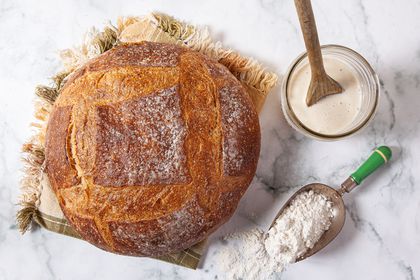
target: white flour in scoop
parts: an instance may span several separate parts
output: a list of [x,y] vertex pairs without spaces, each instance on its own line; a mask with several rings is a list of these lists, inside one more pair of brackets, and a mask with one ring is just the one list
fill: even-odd
[[324,195],[318,194],[312,191],[308,191],[298,195],[291,204],[277,220],[274,226],[268,231],[267,236],[261,229],[254,229],[246,232],[230,235],[224,238],[227,244],[218,254],[216,258],[224,271],[227,279],[272,279],[279,273],[289,264],[295,262],[297,257],[303,254],[316,243],[325,231],[330,227],[333,214],[332,208],[332,204]]

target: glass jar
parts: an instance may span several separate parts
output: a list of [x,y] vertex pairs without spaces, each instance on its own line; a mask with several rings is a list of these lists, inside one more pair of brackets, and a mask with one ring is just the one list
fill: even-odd
[[323,58],[328,58],[340,61],[352,70],[360,86],[361,96],[361,105],[356,116],[350,125],[343,131],[338,134],[332,134],[320,133],[313,130],[304,125],[295,115],[288,99],[288,92],[290,92],[289,83],[295,74],[301,69],[309,63],[306,52],[300,55],[290,66],[283,80],[281,92],[281,100],[283,112],[288,123],[295,129],[305,135],[320,140],[331,141],[341,139],[353,135],[368,125],[375,115],[379,99],[379,93],[380,89],[378,77],[370,65],[360,54],[349,48],[337,45],[325,45],[321,47]]

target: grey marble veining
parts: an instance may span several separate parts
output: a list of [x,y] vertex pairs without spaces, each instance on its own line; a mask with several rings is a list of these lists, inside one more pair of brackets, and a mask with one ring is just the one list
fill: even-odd
[[285,121],[280,108],[279,87],[269,96],[261,116],[262,146],[257,174],[232,219],[214,234],[200,270],[193,271],[150,259],[118,256],[104,252],[86,243],[40,230],[20,237],[14,222],[21,165],[19,158],[21,144],[31,135],[29,124],[33,118],[33,90],[36,84],[48,82],[47,78],[60,69],[56,51],[79,43],[83,33],[93,25],[99,26],[121,15],[135,15],[157,10],[165,12],[193,23],[210,26],[212,33],[227,45],[258,59],[281,75],[304,47],[292,1],[263,0],[241,1],[162,1],[85,1],[30,1],[0,0],[0,82],[3,98],[0,104],[0,280],[29,279],[225,279],[214,254],[222,245],[216,237],[232,232],[256,226],[266,228],[284,201],[299,187],[317,180],[336,187],[356,168],[375,146],[385,144],[392,146],[395,152],[393,161],[364,182],[363,186],[346,196],[347,218],[342,232],[333,243],[314,257],[289,267],[279,278],[286,280],[303,279],[420,279],[420,191],[418,187],[420,179],[420,38],[420,0],[394,1],[340,1],[312,0],[321,42],[339,44],[353,48],[365,56],[380,76],[382,96],[376,117],[370,126],[354,137],[336,142],[320,142],[306,138],[292,130]]

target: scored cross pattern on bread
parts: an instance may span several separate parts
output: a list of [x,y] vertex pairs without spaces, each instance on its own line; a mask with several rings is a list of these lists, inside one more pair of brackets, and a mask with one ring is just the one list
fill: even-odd
[[90,61],[70,76],[56,101],[48,123],[46,147],[46,170],[61,207],[68,220],[84,239],[105,250],[121,254],[143,256],[158,256],[182,250],[202,240],[226,221],[233,213],[241,197],[252,180],[257,164],[260,146],[260,133],[257,113],[243,86],[224,66],[196,52],[175,45],[146,42],[120,45]]

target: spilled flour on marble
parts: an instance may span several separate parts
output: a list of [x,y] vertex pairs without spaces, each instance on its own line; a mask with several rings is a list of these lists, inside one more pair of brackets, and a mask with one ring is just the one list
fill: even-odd
[[295,262],[298,257],[302,255],[317,242],[324,232],[330,227],[333,214],[332,207],[332,203],[323,195],[311,191],[298,194],[291,204],[276,221],[276,222],[266,235],[261,229],[256,228],[245,232],[229,235],[224,238],[227,244],[218,254],[217,259],[228,279],[273,279],[275,275],[283,271],[288,264]]

